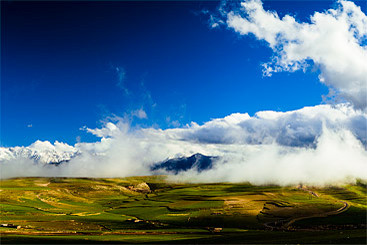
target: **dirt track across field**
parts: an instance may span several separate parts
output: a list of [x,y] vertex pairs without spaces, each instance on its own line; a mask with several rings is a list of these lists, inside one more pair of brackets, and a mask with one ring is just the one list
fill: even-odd
[[[279,229],[283,230],[286,229],[295,222],[301,220],[312,218],[323,217],[340,214],[341,213],[349,209],[350,205],[347,202],[339,200],[339,202],[343,203],[344,205],[338,209],[336,210],[331,211],[319,214],[315,214],[307,216],[302,217],[292,218],[285,220],[281,220],[274,222],[270,222],[264,223],[264,226],[271,229],[271,230],[275,229]],[[309,190],[305,187],[301,187],[302,190],[307,191],[313,196],[315,197],[319,197],[319,195],[313,191]]]
[[292,224],[297,221],[305,219],[320,217],[328,217],[326,216],[336,215],[341,213],[347,210],[350,206],[347,202],[343,201],[339,201],[342,202],[344,205],[342,207],[337,210],[332,211],[320,214],[317,214],[309,216],[301,217],[292,219],[283,225],[283,228],[287,228]]

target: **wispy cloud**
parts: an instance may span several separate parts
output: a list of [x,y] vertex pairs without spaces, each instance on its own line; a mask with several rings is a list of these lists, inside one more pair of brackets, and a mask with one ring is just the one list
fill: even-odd
[[172,120],[170,116],[167,116],[166,118],[166,122],[168,126],[178,127],[182,125],[181,124],[178,120]]
[[145,111],[141,108],[133,111],[132,111],[131,115],[140,119],[147,119],[148,117]]
[[129,91],[126,87],[125,84],[126,76],[126,72],[124,68],[122,67],[115,67],[115,71],[117,76],[117,83],[116,85],[122,90],[123,90],[126,95],[130,94],[129,93]]

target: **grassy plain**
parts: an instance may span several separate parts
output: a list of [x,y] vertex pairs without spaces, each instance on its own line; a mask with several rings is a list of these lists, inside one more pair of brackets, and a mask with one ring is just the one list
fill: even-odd
[[339,187],[302,187],[256,186],[246,183],[187,184],[167,182],[164,176],[151,176],[115,179],[65,178],[19,178],[0,181],[1,235],[1,243],[167,243],[279,243],[355,243],[366,244],[366,226],[367,196],[365,184],[361,183]]

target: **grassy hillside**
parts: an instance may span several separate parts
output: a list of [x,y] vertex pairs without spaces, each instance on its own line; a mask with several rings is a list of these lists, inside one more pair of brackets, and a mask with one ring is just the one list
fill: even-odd
[[1,181],[0,189],[1,225],[1,243],[38,243],[42,242],[79,243],[123,242],[130,243],[158,242],[169,243],[366,243],[366,185],[360,184],[341,187],[315,188],[301,186],[295,187],[263,186],[254,186],[246,183],[236,184],[223,183],[215,184],[183,184],[166,182],[163,176],[150,176],[118,179],[56,178],[20,178]]

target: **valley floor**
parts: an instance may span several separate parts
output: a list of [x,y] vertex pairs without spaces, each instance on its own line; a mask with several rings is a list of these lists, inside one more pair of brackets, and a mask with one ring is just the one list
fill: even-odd
[[223,244],[234,243],[262,244],[267,243],[333,243],[348,244],[353,243],[366,244],[366,224],[367,198],[366,185],[362,183],[340,187],[329,187],[321,188],[301,186],[294,187],[264,186],[256,186],[246,183],[187,184],[167,182],[164,176],[149,176],[114,179],[64,178],[19,178],[0,181],[0,203],[1,211],[0,224],[1,243],[122,243],[219,243]]

